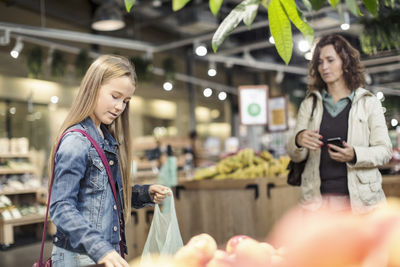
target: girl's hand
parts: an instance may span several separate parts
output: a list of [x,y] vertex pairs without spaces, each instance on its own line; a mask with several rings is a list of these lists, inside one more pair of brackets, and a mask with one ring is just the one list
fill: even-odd
[[355,154],[353,147],[348,144],[344,141],[342,143],[344,147],[342,148],[338,146],[330,144],[328,144],[329,150],[328,148],[328,152],[331,158],[336,161],[341,162],[350,162],[354,160]]
[[129,267],[129,264],[114,250],[106,254],[99,260],[98,264],[104,264],[105,266],[106,267]]
[[305,130],[303,131],[297,135],[296,140],[297,144],[301,146],[302,147],[307,148],[311,150],[316,150],[320,148],[323,144],[323,142],[321,140],[323,137],[316,131]]
[[159,204],[161,204],[164,199],[165,199],[167,195],[170,196],[171,194],[170,188],[160,185],[154,184],[156,185],[151,185],[149,188],[149,192],[154,203]]

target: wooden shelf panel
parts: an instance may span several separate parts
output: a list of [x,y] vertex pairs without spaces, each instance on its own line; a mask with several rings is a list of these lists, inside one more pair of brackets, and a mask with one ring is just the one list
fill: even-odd
[[15,174],[22,174],[29,173],[33,173],[36,171],[33,169],[14,169],[4,168],[0,168],[0,175]]
[[29,158],[30,156],[30,154],[28,153],[20,154],[22,153],[17,154],[11,153],[4,154],[0,153],[0,158]]
[[43,222],[45,218],[45,215],[39,214],[32,214],[24,216],[23,216],[20,218],[16,219],[4,220],[0,220],[0,224],[5,225],[11,225],[15,226],[24,225],[30,224]]
[[27,189],[13,190],[0,190],[0,195],[10,195],[25,194],[36,193],[40,190],[42,190],[39,188],[31,188]]

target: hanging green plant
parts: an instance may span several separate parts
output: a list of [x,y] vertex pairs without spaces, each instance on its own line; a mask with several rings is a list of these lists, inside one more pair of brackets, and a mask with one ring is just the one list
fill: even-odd
[[52,54],[51,67],[51,75],[54,77],[60,77],[64,76],[66,68],[66,61],[64,58],[64,56],[61,51],[57,50],[54,50]]
[[89,67],[90,63],[90,61],[88,53],[86,50],[81,50],[76,59],[75,64],[75,71],[76,77],[81,78],[85,75],[86,72]]
[[400,48],[400,9],[396,8],[390,9],[381,6],[377,17],[371,18],[364,18],[360,19],[360,23],[363,25],[364,29],[360,37],[361,46],[363,51],[367,54],[375,54],[381,51],[387,50],[398,49]]
[[152,75],[152,71],[151,71],[153,66],[151,60],[141,57],[131,57],[130,60],[131,62],[134,66],[138,80],[141,81],[148,81],[151,79]]
[[171,82],[175,80],[176,68],[174,59],[170,57],[166,58],[165,58],[162,63],[162,67],[164,71],[164,75],[166,80]]
[[38,78],[41,76],[42,72],[42,49],[38,46],[35,47],[29,51],[26,60],[26,65],[28,72],[28,77],[33,78]]

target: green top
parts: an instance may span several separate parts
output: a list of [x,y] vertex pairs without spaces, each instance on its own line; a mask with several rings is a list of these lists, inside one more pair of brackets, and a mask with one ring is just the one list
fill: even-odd
[[355,95],[354,91],[348,96],[339,100],[336,104],[334,103],[333,98],[327,91],[328,90],[323,89],[321,94],[324,106],[329,113],[332,117],[336,117],[347,105],[348,103],[353,101]]

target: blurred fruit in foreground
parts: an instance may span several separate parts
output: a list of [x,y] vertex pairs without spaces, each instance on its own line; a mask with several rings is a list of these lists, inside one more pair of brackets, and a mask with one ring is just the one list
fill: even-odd
[[248,235],[236,235],[229,239],[226,246],[226,252],[232,254],[234,253],[238,244],[242,241],[251,237],[247,236]]
[[209,262],[214,256],[214,255],[217,250],[217,246],[216,242],[213,237],[204,233],[199,235],[192,237],[189,241],[185,246],[178,250],[174,257],[177,263],[185,265],[182,266],[200,267],[205,266],[205,264]]
[[[387,206],[382,206],[377,211],[362,215],[356,215],[349,212],[335,213],[326,211],[310,212],[299,209],[295,209],[282,218],[273,230],[269,240],[272,244],[287,246],[288,251],[287,258],[282,266],[289,267],[318,267],[322,266],[327,267],[342,267],[366,266],[371,267],[400,266],[400,265],[388,265],[388,262],[395,261],[395,256],[389,255],[390,247],[395,245],[390,243],[391,237],[400,227],[400,210],[393,212],[387,211]],[[400,254],[398,248],[396,255]]]

